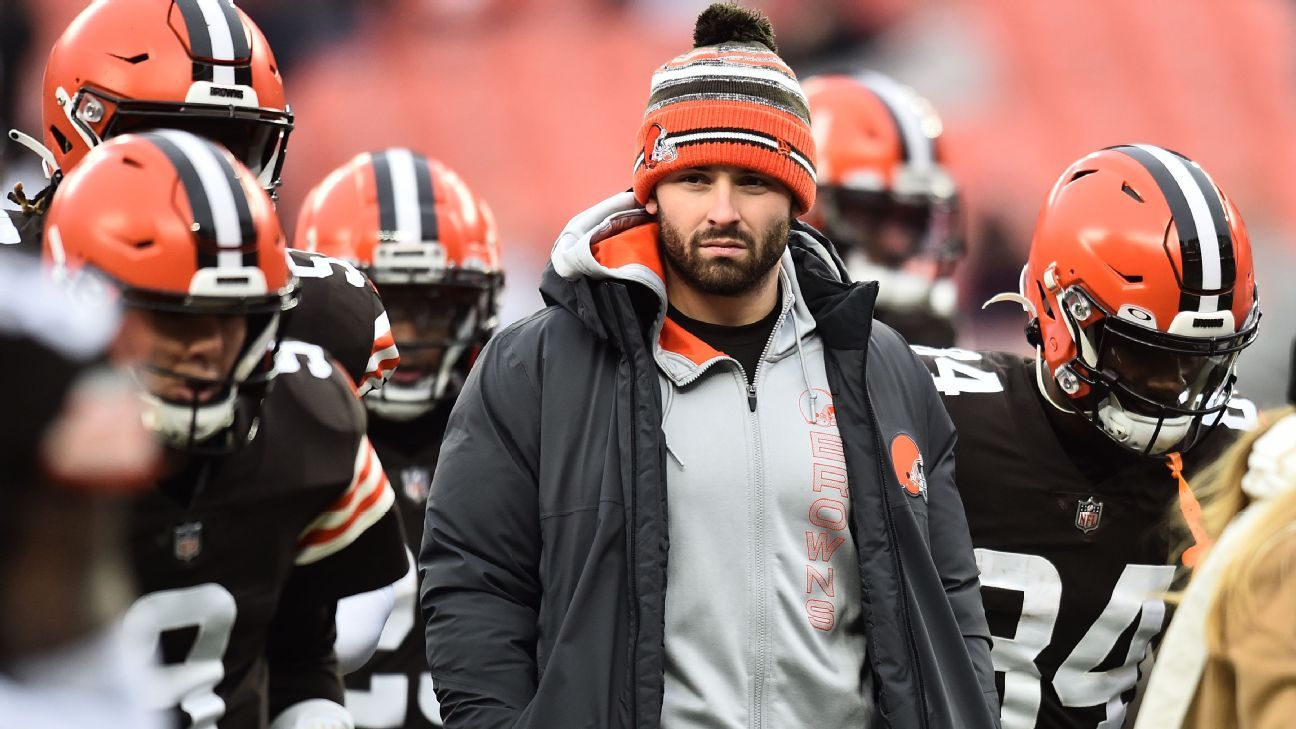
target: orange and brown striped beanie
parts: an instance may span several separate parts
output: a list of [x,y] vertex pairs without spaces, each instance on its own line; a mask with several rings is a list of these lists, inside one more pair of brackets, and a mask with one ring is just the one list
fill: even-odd
[[640,204],[646,203],[659,180],[678,170],[707,165],[732,165],[762,173],[780,181],[790,190],[801,214],[813,206],[816,192],[816,153],[810,125],[808,103],[793,71],[779,58],[769,20],[758,12],[729,3],[715,3],[699,14],[694,31],[694,48],[660,67],[652,77],[650,98],[637,138],[638,155],[633,170],[633,191]]

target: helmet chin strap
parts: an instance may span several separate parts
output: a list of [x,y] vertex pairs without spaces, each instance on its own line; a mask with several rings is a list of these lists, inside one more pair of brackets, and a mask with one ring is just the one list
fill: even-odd
[[384,419],[402,422],[415,419],[432,409],[435,398],[434,376],[430,375],[419,380],[416,384],[407,386],[389,382],[382,388],[365,396],[364,401],[369,410]]
[[1115,396],[1109,395],[1100,405],[1098,411],[1099,420],[1104,430],[1110,437],[1131,449],[1153,455],[1160,455],[1168,452],[1188,435],[1193,420],[1192,416],[1181,416],[1161,418],[1142,415],[1126,410]]
[[1054,398],[1044,379],[1043,372],[1043,368],[1045,360],[1042,354],[1042,347],[1036,346],[1036,354],[1035,367],[1037,388],[1046,401],[1057,410],[1064,413],[1073,414],[1077,414],[1075,410],[1058,403]]
[[228,396],[218,402],[186,406],[167,402],[146,391],[139,393],[146,407],[144,415],[145,425],[167,444],[176,448],[187,449],[211,437],[232,424],[235,416],[235,404],[238,392],[237,385],[231,385]]

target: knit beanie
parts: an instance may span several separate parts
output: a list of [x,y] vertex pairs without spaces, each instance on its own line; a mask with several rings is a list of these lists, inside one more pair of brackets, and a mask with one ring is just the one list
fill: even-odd
[[652,77],[650,98],[636,141],[639,152],[634,165],[633,188],[637,202],[645,205],[658,181],[679,170],[710,165],[735,166],[761,173],[781,182],[790,190],[800,214],[813,207],[816,191],[816,153],[810,125],[808,103],[794,74],[778,55],[770,21],[760,13],[731,3],[714,3],[699,15],[694,29],[694,48],[661,66]]

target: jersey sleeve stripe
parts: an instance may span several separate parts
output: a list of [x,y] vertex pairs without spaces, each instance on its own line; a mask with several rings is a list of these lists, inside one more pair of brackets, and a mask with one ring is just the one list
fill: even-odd
[[321,530],[317,530],[303,536],[298,542],[311,546],[326,544],[344,535],[354,527],[375,506],[379,507],[378,517],[388,509],[380,507],[385,497],[391,494],[390,484],[383,476],[374,488],[370,490],[360,502],[355,510],[351,511],[342,522],[333,527]]
[[356,505],[370,496],[380,484],[383,477],[381,466],[371,448],[363,457],[363,464],[358,463],[357,474],[348,490],[318,516],[308,529],[303,532],[302,537],[315,533],[332,529],[348,521],[356,509]]
[[372,449],[361,449],[361,459],[357,464],[358,468],[352,484],[344,494],[335,502],[331,505],[327,512],[316,520],[315,524],[317,528],[321,525],[320,521],[327,515],[340,515],[344,516],[350,512],[352,505],[361,489],[365,489],[365,493],[372,488],[374,472],[375,455]]
[[301,565],[312,563],[336,553],[348,546],[392,508],[395,497],[381,464],[367,438],[362,441],[356,460],[355,475],[350,486],[328,509],[320,514],[298,537],[298,553],[295,564]]
[[365,374],[360,384],[359,393],[362,396],[372,390],[380,388],[399,364],[400,358],[394,338],[391,333],[388,317],[385,311],[376,318],[373,345],[371,349],[371,356],[367,362]]

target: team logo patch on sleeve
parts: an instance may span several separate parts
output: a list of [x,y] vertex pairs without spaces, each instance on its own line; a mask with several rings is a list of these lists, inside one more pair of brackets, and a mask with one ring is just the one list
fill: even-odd
[[899,481],[907,494],[927,501],[927,483],[922,455],[916,443],[909,435],[901,433],[897,435],[893,440],[890,448],[892,463]]
[[1092,496],[1085,500],[1079,500],[1074,523],[1076,528],[1087,534],[1097,529],[1100,523],[1103,510],[1103,502],[1096,501]]

